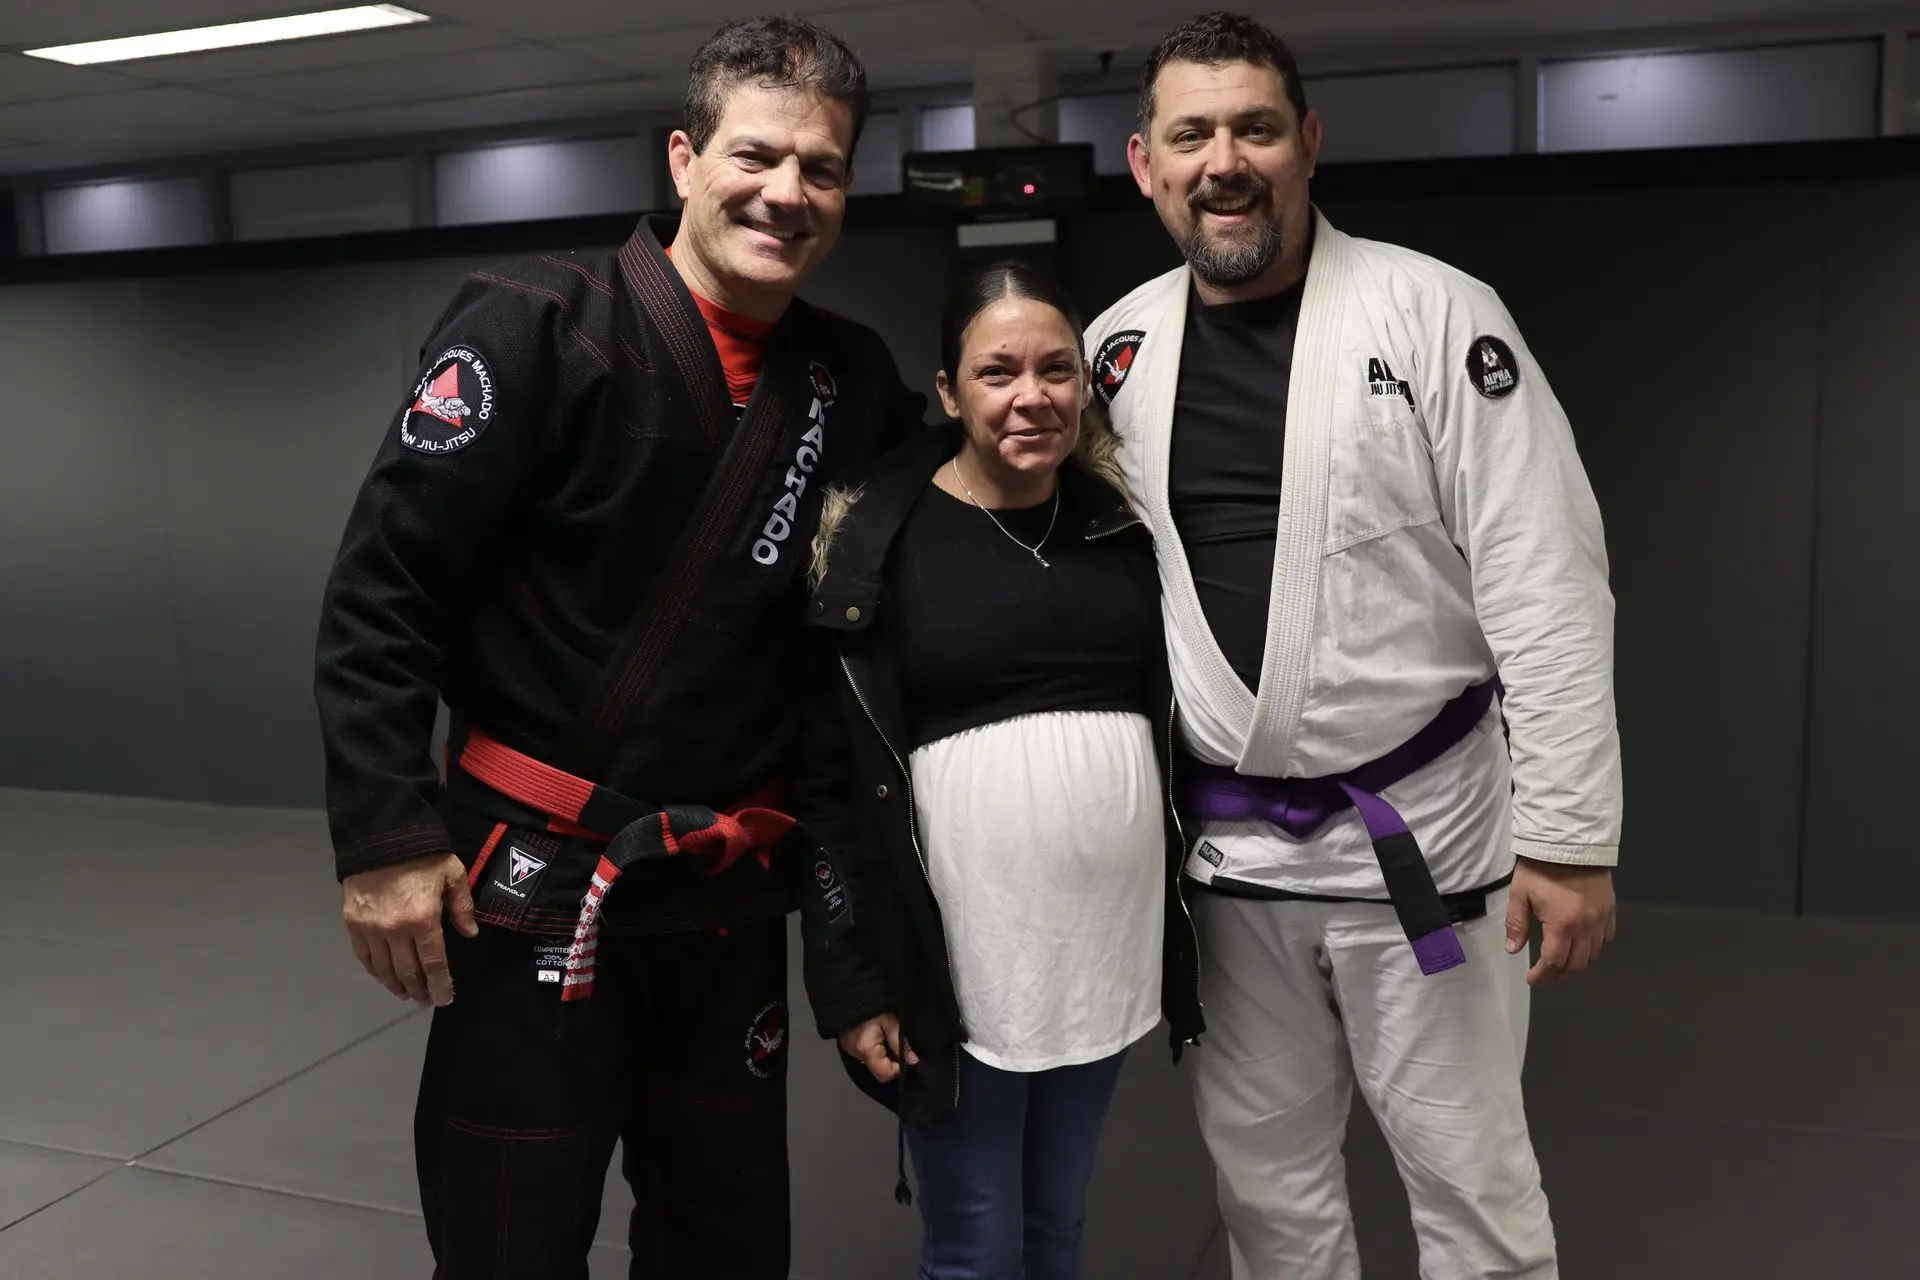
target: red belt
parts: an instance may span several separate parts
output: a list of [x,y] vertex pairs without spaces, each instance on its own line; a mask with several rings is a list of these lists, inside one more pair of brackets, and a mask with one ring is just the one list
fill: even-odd
[[[749,851],[769,866],[770,851],[793,827],[795,819],[775,807],[782,803],[782,788],[774,783],[722,810],[648,804],[540,762],[474,729],[469,732],[459,760],[460,769],[507,797],[547,816],[549,832],[606,842],[635,823],[657,821],[666,854],[691,854],[711,859],[705,873],[719,874]],[[698,818],[712,812],[714,821],[701,825]]]
[[[582,998],[591,992],[600,906],[615,880],[634,862],[679,855],[701,857],[705,875],[719,874],[749,852],[770,870],[772,849],[795,828],[796,819],[772,806],[780,802],[780,787],[770,786],[721,811],[695,806],[649,804],[556,769],[494,740],[477,729],[470,731],[460,754],[459,767],[480,782],[521,805],[547,816],[550,833],[589,839],[608,845],[593,873],[576,926],[562,993],[563,1000]],[[502,822],[487,840],[468,875],[476,886],[508,826]]]

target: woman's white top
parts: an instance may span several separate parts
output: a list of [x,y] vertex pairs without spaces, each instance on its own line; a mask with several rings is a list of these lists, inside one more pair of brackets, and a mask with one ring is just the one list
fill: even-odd
[[1096,711],[1027,714],[936,740],[910,757],[920,847],[943,920],[968,1052],[987,1065],[1007,1071],[1031,1072],[1092,1062],[1116,1054],[1149,1032],[1160,1018],[1165,879],[1164,803],[1151,722],[1136,713]]

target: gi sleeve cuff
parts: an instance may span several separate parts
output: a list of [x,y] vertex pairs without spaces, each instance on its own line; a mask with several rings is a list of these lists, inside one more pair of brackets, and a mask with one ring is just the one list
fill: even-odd
[[336,853],[336,876],[340,882],[351,876],[424,856],[452,853],[453,846],[444,828],[438,825],[420,825],[378,835],[340,849]]
[[1618,845],[1559,844],[1521,839],[1515,841],[1513,848],[1517,856],[1541,862],[1575,866],[1614,867],[1618,862]]

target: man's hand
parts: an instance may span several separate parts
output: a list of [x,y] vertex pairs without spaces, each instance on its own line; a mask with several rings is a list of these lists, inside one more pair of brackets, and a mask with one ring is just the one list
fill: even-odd
[[894,1013],[880,1015],[842,1033],[838,1038],[842,1051],[864,1063],[876,1080],[886,1084],[899,1076],[902,1053],[907,1064],[918,1064],[918,1058],[908,1045],[904,1047],[898,1018]]
[[441,924],[443,902],[460,932],[468,938],[478,935],[464,867],[457,855],[447,854],[421,857],[345,878],[343,914],[356,955],[369,973],[396,996],[423,1004],[448,1005],[454,997]]
[[1528,945],[1534,921],[1538,920],[1542,929],[1542,954],[1527,976],[1530,986],[1552,985],[1569,975],[1584,971],[1616,935],[1616,910],[1611,868],[1554,864],[1521,857],[1518,862],[1511,887],[1506,929],[1508,954],[1517,954]]

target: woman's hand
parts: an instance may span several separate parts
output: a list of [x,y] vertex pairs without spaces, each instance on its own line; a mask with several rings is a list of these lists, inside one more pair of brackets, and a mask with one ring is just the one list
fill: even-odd
[[910,1047],[904,1045],[898,1018],[893,1012],[880,1015],[841,1033],[838,1042],[843,1051],[864,1064],[877,1081],[886,1083],[898,1078],[903,1052],[905,1062],[911,1066],[919,1061]]

